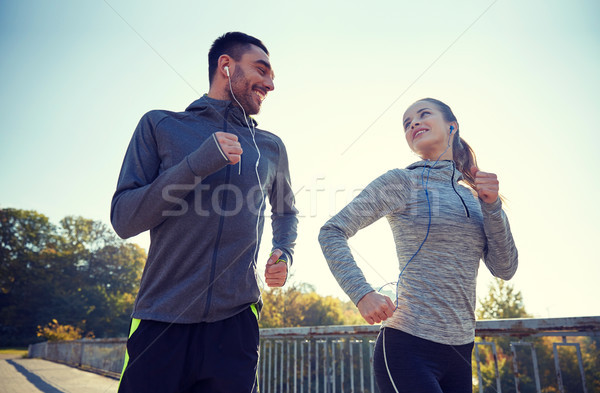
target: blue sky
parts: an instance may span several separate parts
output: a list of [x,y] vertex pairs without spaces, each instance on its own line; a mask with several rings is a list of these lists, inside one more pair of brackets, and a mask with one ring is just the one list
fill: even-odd
[[[278,1],[249,2],[142,1],[26,1],[0,1],[0,206],[36,210],[56,221],[67,215],[77,215],[109,222],[109,204],[126,147],[139,118],[150,109],[182,110],[208,89],[206,52],[214,39],[225,31],[239,30],[259,37],[268,46],[276,74],[275,91],[270,94],[257,118],[260,127],[279,134],[286,144],[301,217],[293,280],[312,283],[320,294],[344,297],[327,268],[316,239],[319,227],[365,185],[388,169],[406,166],[417,159],[406,146],[400,120],[406,107],[419,98],[430,96],[448,102],[459,119],[462,135],[477,152],[481,170],[498,173],[502,193],[508,198],[506,209],[520,254],[520,268],[513,282],[523,293],[528,310],[538,316],[600,315],[600,258],[597,251],[600,215],[596,199],[600,193],[598,111],[600,84],[600,28],[597,22],[600,6],[597,1],[562,1],[470,0],[419,2],[306,1],[296,4]],[[386,220],[379,221],[350,240],[358,261],[374,287],[394,279],[399,272],[392,239]],[[491,276],[482,264],[477,294],[484,295]],[[266,260],[270,233],[265,231],[261,256]],[[132,240],[147,248],[148,235],[140,235]]]

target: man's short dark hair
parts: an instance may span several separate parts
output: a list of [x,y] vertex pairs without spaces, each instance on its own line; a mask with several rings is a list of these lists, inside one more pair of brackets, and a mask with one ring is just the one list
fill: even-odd
[[236,61],[239,61],[244,53],[250,49],[250,45],[254,45],[260,48],[268,55],[270,54],[264,44],[258,39],[249,35],[239,32],[228,32],[216,39],[213,43],[208,54],[209,72],[209,83],[211,84],[218,65],[218,61],[219,57],[225,54],[228,55]]

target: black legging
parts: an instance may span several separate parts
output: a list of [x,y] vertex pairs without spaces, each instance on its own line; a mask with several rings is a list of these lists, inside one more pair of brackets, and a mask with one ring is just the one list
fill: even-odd
[[[471,358],[473,343],[456,346],[440,344],[414,336],[393,328],[383,328],[378,336],[374,352],[374,369],[377,383],[381,393],[468,393],[472,392],[472,381]],[[383,343],[385,338],[385,358]],[[390,380],[390,373],[394,384]]]

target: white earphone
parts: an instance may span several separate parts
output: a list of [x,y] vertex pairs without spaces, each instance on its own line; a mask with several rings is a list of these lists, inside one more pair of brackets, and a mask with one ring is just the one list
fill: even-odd
[[[254,123],[250,124],[248,120],[248,117],[245,112],[244,108],[237,99],[233,91],[232,86],[230,75],[229,66],[224,66],[223,68],[228,76],[229,82],[229,87],[232,97],[242,110],[247,127],[252,137],[253,142],[258,154],[257,159],[255,165],[255,171],[258,182],[259,188],[261,191],[261,203],[259,207],[259,213],[262,209],[262,207],[265,202],[265,197],[263,192],[263,188],[258,169],[259,164],[261,156],[261,153],[257,143],[255,137]],[[261,214],[258,214],[256,224],[256,244],[253,256],[253,260],[256,266],[256,260],[258,248],[259,240],[259,226]],[[239,170],[238,174],[241,174],[241,165],[242,161],[240,157],[239,166]],[[260,281],[262,280],[257,276]]]

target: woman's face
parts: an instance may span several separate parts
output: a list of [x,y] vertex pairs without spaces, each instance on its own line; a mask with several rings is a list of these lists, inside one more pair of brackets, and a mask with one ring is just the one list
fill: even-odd
[[411,150],[424,159],[435,160],[444,152],[444,156],[439,159],[452,159],[452,148],[448,146],[450,135],[450,127],[452,124],[456,130],[456,125],[445,121],[441,112],[434,103],[423,101],[418,101],[408,108],[405,113],[403,119],[403,124],[406,140]]

